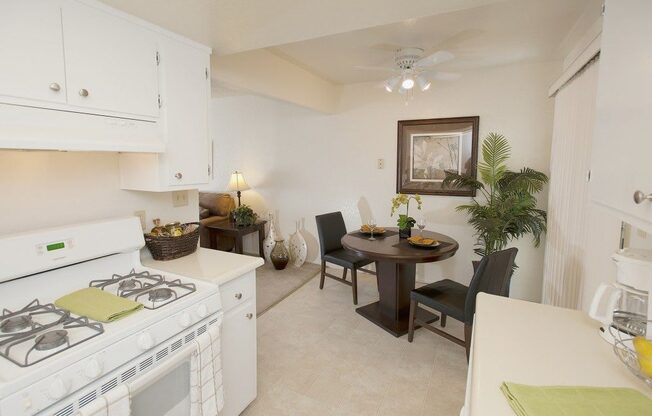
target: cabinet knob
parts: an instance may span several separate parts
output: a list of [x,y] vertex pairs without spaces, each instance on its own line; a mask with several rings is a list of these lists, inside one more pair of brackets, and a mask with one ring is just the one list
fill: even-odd
[[181,172],[177,172],[174,176],[175,178],[180,180],[180,178],[181,180],[183,176]]
[[633,197],[634,201],[636,204],[640,204],[643,202],[647,200],[652,200],[652,194],[646,194],[639,190],[638,190],[634,193]]
[[248,313],[244,316],[246,316],[246,318],[251,319],[253,318],[253,314],[252,313]]
[[49,87],[51,90],[56,92],[60,91],[61,88],[59,84],[55,82],[50,84]]
[[239,300],[240,299],[242,298],[242,293],[236,293],[235,296],[235,298]]
[[87,97],[89,94],[88,90],[84,89],[80,89],[79,91],[79,95],[83,97]]

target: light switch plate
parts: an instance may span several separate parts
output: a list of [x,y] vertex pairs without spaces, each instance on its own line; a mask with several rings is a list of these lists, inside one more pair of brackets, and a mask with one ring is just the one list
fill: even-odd
[[187,206],[188,204],[188,191],[183,190],[185,191],[173,191],[172,194],[172,199],[173,205],[174,207],[178,207]]
[[384,165],[385,163],[384,159],[381,158],[377,160],[377,169],[384,169]]

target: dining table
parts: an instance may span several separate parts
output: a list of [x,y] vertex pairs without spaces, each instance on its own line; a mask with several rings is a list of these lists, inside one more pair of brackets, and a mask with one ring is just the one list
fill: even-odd
[[[441,261],[454,256],[459,247],[457,241],[446,235],[431,231],[423,230],[421,236],[427,238],[436,240],[439,244],[435,247],[420,247],[411,245],[406,238],[400,238],[398,229],[388,227],[383,234],[374,233],[374,240],[370,240],[370,235],[357,230],[349,233],[342,237],[341,242],[344,247],[374,261],[377,278],[379,297],[378,301],[357,308],[356,312],[396,337],[400,337],[408,332],[409,318],[410,293],[415,287],[416,264],[421,263],[428,263]],[[439,320],[438,316],[420,308],[417,310],[419,320],[430,323]],[[419,232],[413,232],[414,236]]]

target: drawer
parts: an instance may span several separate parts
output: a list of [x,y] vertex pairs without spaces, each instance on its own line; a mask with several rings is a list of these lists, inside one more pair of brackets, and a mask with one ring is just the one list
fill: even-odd
[[253,271],[232,280],[220,286],[220,290],[223,308],[225,312],[243,303],[249,299],[254,299],[255,304],[255,272]]

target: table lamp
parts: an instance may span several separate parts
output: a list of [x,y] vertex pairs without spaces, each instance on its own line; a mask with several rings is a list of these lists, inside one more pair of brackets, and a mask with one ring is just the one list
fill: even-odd
[[246,182],[241,172],[236,171],[231,174],[230,180],[228,186],[228,191],[236,191],[238,200],[238,208],[241,204],[241,191],[250,189],[249,185]]

